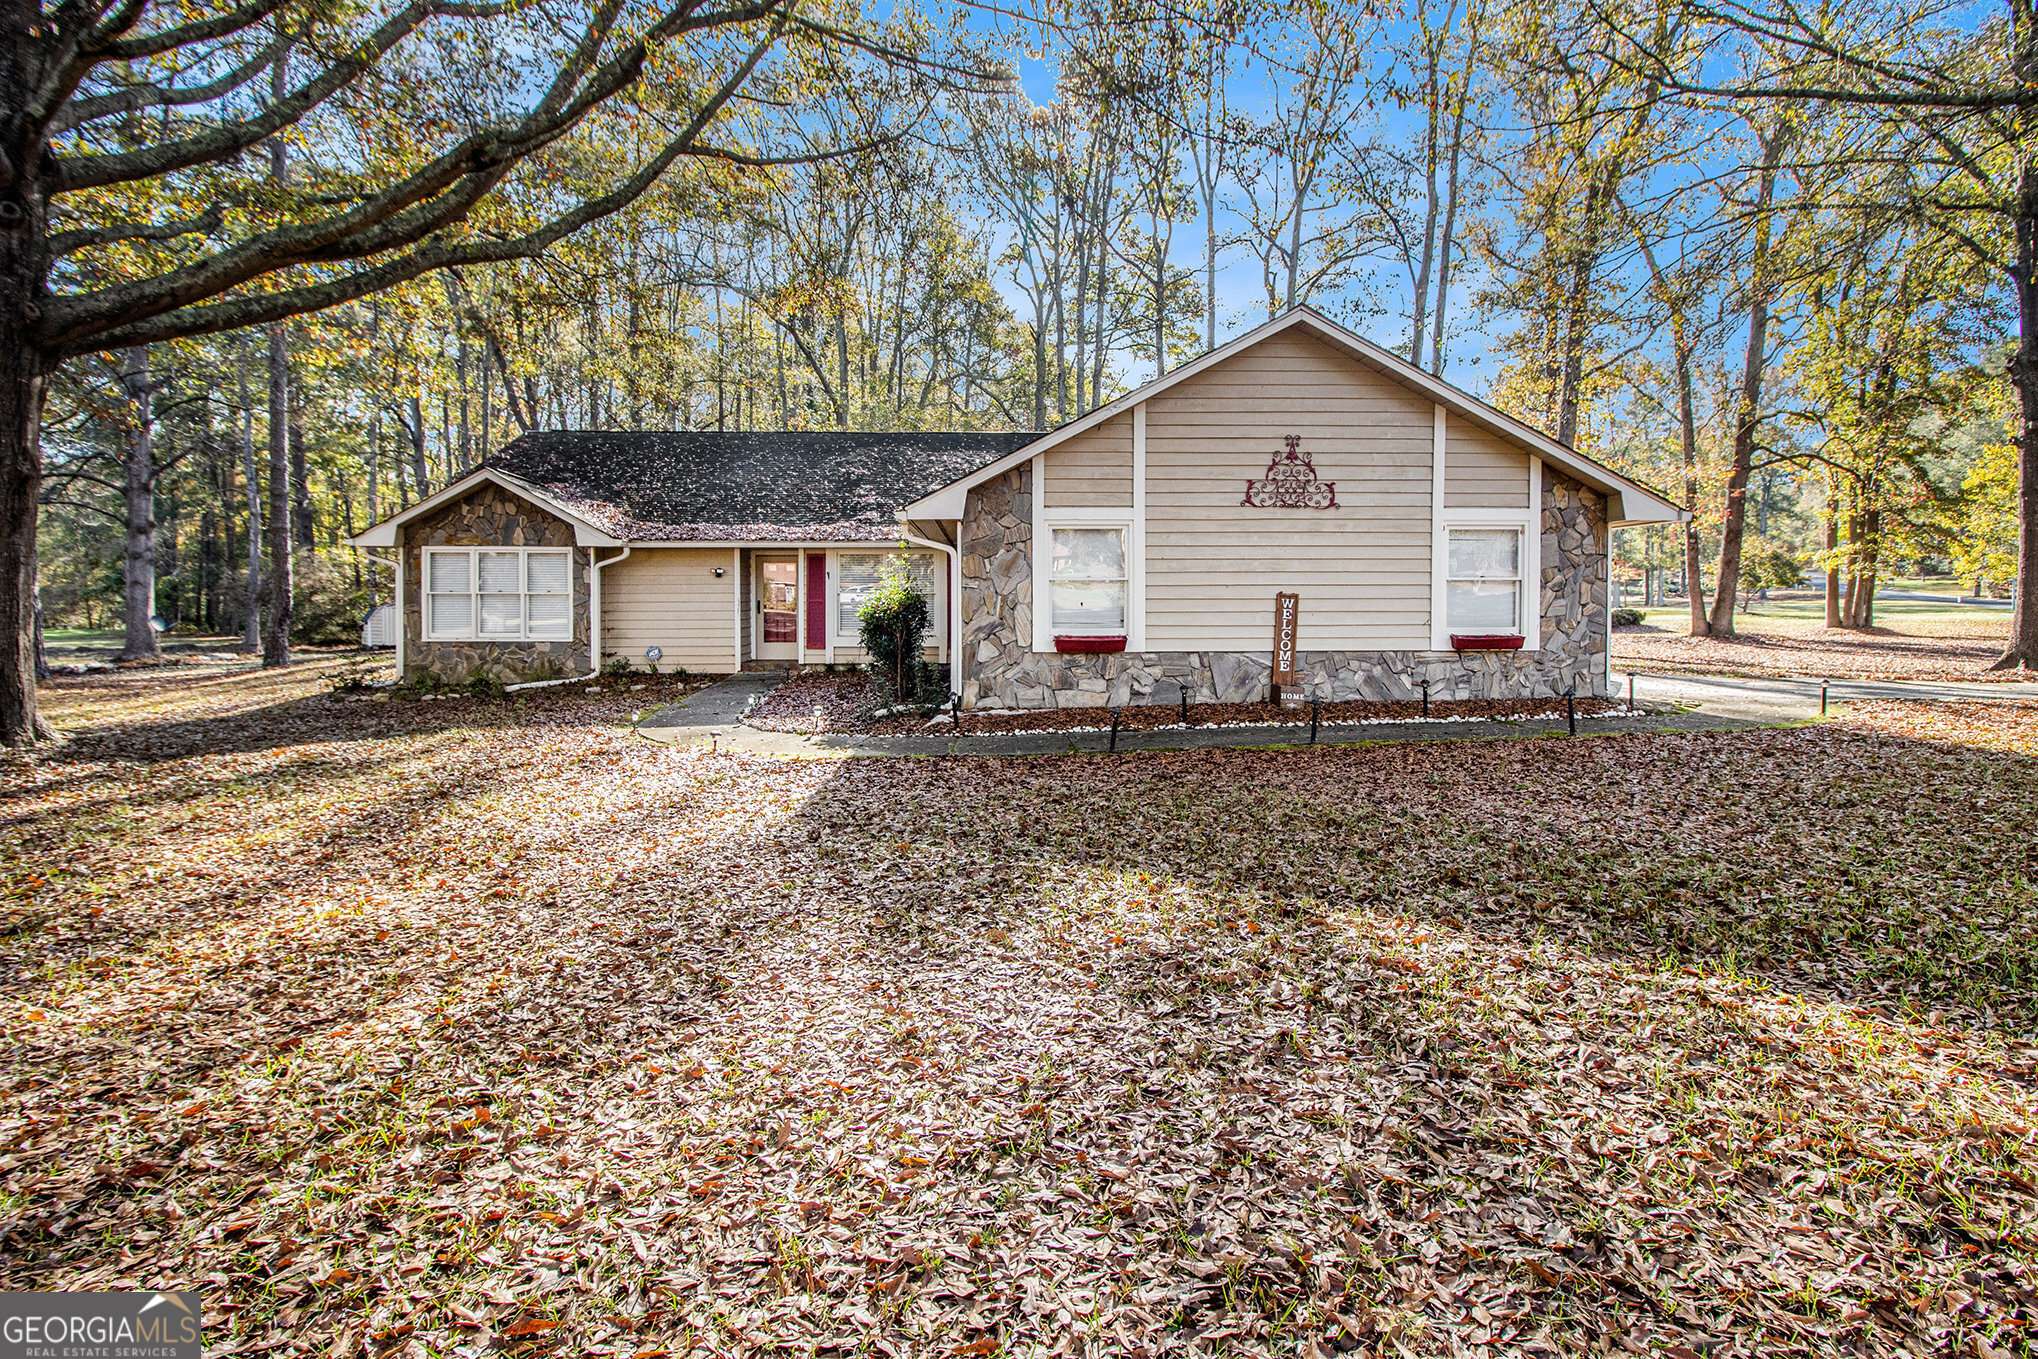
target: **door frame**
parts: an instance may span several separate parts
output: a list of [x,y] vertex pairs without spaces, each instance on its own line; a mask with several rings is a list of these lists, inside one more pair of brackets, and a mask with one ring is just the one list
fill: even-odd
[[[802,613],[804,583],[801,578],[801,556],[797,549],[778,551],[756,551],[752,552],[751,585],[754,618],[751,633],[751,658],[763,660],[798,660],[800,655],[800,624]],[[764,638],[764,567],[769,562],[782,562],[790,565],[793,574],[794,596],[791,612],[793,619],[793,639],[789,642],[767,642]]]

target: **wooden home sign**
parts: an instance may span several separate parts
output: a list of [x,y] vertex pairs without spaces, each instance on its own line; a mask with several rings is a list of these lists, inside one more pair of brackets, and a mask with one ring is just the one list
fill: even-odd
[[1275,597],[1273,658],[1271,681],[1274,685],[1291,685],[1298,682],[1296,644],[1299,608],[1299,594],[1280,591]]

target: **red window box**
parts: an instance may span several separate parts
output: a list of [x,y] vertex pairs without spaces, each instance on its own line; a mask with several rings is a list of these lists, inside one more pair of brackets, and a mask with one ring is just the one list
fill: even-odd
[[1127,638],[1123,635],[1058,635],[1054,637],[1055,649],[1058,653],[1073,654],[1118,653],[1125,651]]
[[1525,644],[1525,637],[1517,634],[1452,634],[1450,640],[1454,651],[1482,651],[1521,650]]

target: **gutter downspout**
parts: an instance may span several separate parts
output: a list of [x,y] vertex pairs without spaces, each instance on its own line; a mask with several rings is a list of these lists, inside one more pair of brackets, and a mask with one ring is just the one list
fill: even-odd
[[949,664],[949,687],[954,699],[959,702],[962,691],[961,662],[961,593],[959,544],[946,544],[918,536],[906,530],[902,520],[900,526],[903,541],[942,552],[948,557],[950,566],[949,605],[949,624],[946,642]]
[[597,548],[591,546],[589,551],[590,569],[590,675],[598,674],[601,668],[602,602],[602,570],[626,559],[634,552],[634,545],[626,545],[620,555],[604,560],[596,558]]

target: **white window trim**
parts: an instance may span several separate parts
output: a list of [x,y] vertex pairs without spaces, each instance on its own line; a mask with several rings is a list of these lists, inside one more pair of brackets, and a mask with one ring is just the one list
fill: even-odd
[[[572,579],[576,552],[564,547],[464,546],[456,547],[426,547],[421,550],[420,604],[423,641],[474,641],[486,643],[573,642],[577,628],[577,606]],[[567,588],[564,595],[568,605],[565,632],[560,635],[532,635],[528,605],[521,605],[519,630],[513,634],[482,634],[481,629],[479,553],[516,553],[519,558],[519,599],[527,600],[532,595],[528,587],[529,557],[535,553],[560,555],[567,563]],[[442,555],[462,555],[468,557],[469,628],[462,632],[433,630],[431,602],[436,593],[431,588],[433,558]]]
[[1540,534],[1535,515],[1522,509],[1450,509],[1439,522],[1435,565],[1441,649],[1448,649],[1453,629],[1448,615],[1449,597],[1448,543],[1452,530],[1510,528],[1520,533],[1518,617],[1524,650],[1538,650],[1540,645]]
[[[1127,617],[1126,622],[1126,651],[1141,650],[1135,640],[1143,635],[1143,620],[1140,615],[1143,587],[1138,517],[1126,510],[1109,508],[1064,508],[1041,511],[1036,509],[1037,536],[1033,556],[1033,651],[1050,653],[1056,651],[1050,594],[1051,548],[1053,531],[1066,528],[1114,528],[1121,531],[1126,570]],[[1117,635],[1068,633],[1062,635]]]

